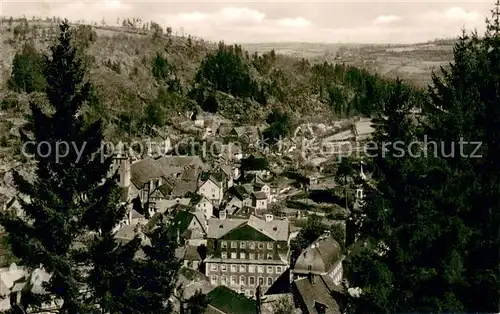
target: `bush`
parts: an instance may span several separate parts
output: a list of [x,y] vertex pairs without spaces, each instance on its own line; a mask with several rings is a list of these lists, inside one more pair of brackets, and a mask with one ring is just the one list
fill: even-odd
[[36,50],[32,44],[25,44],[20,52],[16,53],[13,60],[12,71],[11,77],[8,84],[10,88],[18,92],[24,92],[28,93],[45,91],[46,81],[43,75],[43,71],[45,60],[44,55]]

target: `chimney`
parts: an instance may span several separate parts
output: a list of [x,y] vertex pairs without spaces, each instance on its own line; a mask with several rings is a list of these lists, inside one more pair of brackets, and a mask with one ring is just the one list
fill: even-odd
[[219,219],[224,220],[227,218],[227,214],[226,210],[221,210],[219,213]]
[[273,215],[271,214],[266,214],[265,216],[265,220],[266,222],[270,222],[273,221]]

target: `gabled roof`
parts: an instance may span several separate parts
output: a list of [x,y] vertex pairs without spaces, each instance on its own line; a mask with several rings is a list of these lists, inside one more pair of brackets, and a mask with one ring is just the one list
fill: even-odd
[[243,201],[245,199],[249,196],[249,194],[245,187],[240,185],[235,185],[237,186],[232,186],[228,191],[230,194],[235,196],[239,199]]
[[202,180],[202,183],[199,185],[201,186],[205,184],[209,181],[210,181],[216,185],[217,187],[221,188],[221,183],[223,183],[217,180],[211,175],[205,180]]
[[252,195],[255,199],[260,200],[266,200],[267,198],[267,196],[265,192],[259,191],[260,192],[256,192],[252,193]]
[[274,219],[271,221],[267,222],[263,219],[251,215],[249,219],[219,219],[215,218],[209,219],[208,224],[207,237],[217,239],[240,227],[246,225],[276,241],[287,241],[289,236],[289,221],[287,220]]
[[296,291],[299,294],[307,309],[307,313],[313,314],[314,313],[318,313],[314,306],[318,303],[322,304],[326,306],[326,314],[336,314],[341,313],[339,306],[335,299],[332,296],[332,292],[335,291],[335,287],[331,278],[327,276],[315,276],[314,281],[308,278],[301,278],[293,281]]
[[[314,274],[325,274],[333,268],[341,258],[340,254],[341,250],[340,244],[330,236],[323,235],[302,251],[295,264],[293,272],[303,274],[313,273]],[[311,270],[308,269],[310,265]]]
[[179,211],[174,217],[172,221],[172,226],[173,226],[177,229],[178,229],[180,234],[184,233],[187,229],[191,222],[194,217],[195,216],[191,213],[186,211]]
[[250,299],[227,287],[223,286],[218,286],[208,293],[208,298],[210,301],[210,306],[212,306],[223,313],[228,314],[256,314],[256,303],[254,300]]
[[246,223],[246,219],[225,219],[211,218],[208,221],[207,239],[208,238],[218,239],[232,230]]
[[204,216],[200,213],[194,213],[186,211],[178,211],[176,215],[174,217],[172,223],[174,227],[178,228],[180,235],[184,234],[187,230],[194,218],[202,228],[204,233],[205,231],[206,233],[205,226],[205,220]]
[[136,209],[132,209],[131,212],[131,218],[134,219],[139,219],[144,218],[144,215],[143,215],[135,210]]

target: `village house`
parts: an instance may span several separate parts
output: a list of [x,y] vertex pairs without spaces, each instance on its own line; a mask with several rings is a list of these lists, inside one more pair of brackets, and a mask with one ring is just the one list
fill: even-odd
[[274,219],[272,215],[267,215],[265,219],[252,216],[248,219],[210,219],[208,223],[207,244],[206,274],[212,285],[221,285],[226,286],[249,297],[254,297],[258,284],[266,291],[289,267],[289,220]]
[[225,179],[225,175],[221,172],[216,173],[207,173],[203,174],[198,191],[199,194],[202,195],[214,203],[214,204],[219,205],[222,201],[224,190],[225,185],[226,187]]
[[341,253],[341,248],[339,243],[332,237],[326,234],[321,236],[304,250],[303,250],[298,258],[292,271],[295,278],[301,278],[310,275],[315,275],[320,276],[325,275],[331,278],[335,285],[340,285],[343,277],[343,271],[342,264],[344,257]]
[[176,229],[178,233],[179,241],[182,243],[196,247],[207,244],[206,237],[208,224],[204,215],[200,213],[186,211],[182,210],[177,212],[172,220],[172,224]]
[[[46,293],[43,287],[43,283],[49,281],[50,276],[47,272],[40,268],[38,268],[29,273],[26,269],[19,267],[13,262],[9,267],[0,269],[0,311],[4,312],[10,310],[13,304],[19,303],[21,300],[21,294],[28,282],[31,287],[31,292],[39,294],[44,294]],[[50,311],[55,304],[47,304],[43,309]]]
[[301,253],[296,262],[292,272],[294,279],[292,283],[292,290],[297,307],[301,308],[302,313],[328,313],[335,314],[340,313],[338,304],[335,299],[335,296],[342,292],[341,285],[343,273],[342,264],[344,257],[341,253],[341,248],[338,242],[329,235],[327,234],[321,236],[305,249]]
[[214,214],[214,206],[212,202],[204,196],[202,195],[197,194],[193,194],[191,197],[190,201],[190,205],[194,210],[196,212],[203,213],[206,219],[207,219],[211,218]]
[[260,192],[256,192],[252,193],[251,197],[252,199],[252,206],[256,208],[258,210],[263,210],[267,209],[268,205],[268,197],[265,192],[261,191]]
[[200,256],[200,251],[199,246],[197,246],[186,244],[188,245],[181,246],[176,249],[175,255],[178,259],[182,261],[184,267],[186,267],[198,271],[200,268],[203,259],[201,255]]
[[225,203],[224,207],[227,212],[232,214],[234,212],[241,209],[245,206],[252,206],[252,201],[250,195],[244,186],[238,185],[239,186],[234,186],[227,190],[224,199],[225,199]]
[[274,202],[274,198],[277,194],[277,189],[275,188],[271,188],[271,186],[266,183],[262,182],[255,182],[253,186],[253,191],[256,192],[262,192],[266,194],[268,204],[272,202]]

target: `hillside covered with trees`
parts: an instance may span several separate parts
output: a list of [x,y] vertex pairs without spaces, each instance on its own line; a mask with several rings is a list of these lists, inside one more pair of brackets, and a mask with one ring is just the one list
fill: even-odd
[[[118,30],[111,31],[105,27],[94,27],[78,24],[72,38],[80,51],[85,50],[88,55],[85,59],[95,86],[93,92],[101,101],[82,109],[90,122],[102,117],[106,126],[105,136],[138,137],[150,132],[152,126],[160,128],[173,123],[173,118],[196,109],[217,113],[238,123],[265,121],[273,110],[277,110],[290,116],[291,121],[296,122],[299,118],[313,120],[317,118],[345,118],[362,115],[368,117],[379,110],[388,94],[392,81],[365,70],[339,63],[327,63],[311,64],[308,60],[279,55],[272,51],[262,54],[250,54],[237,45],[214,44],[192,37],[176,37],[168,30],[163,30],[154,22],[147,29],[135,28],[129,25]],[[29,100],[42,98],[46,85],[42,75],[44,62],[42,54],[53,39],[57,18],[44,20],[6,20],[2,35],[5,46],[3,64],[8,70],[3,73],[0,109],[10,117],[19,117],[27,112]],[[1,142],[5,144],[10,139],[2,138]]]

